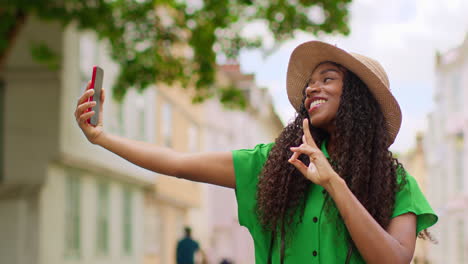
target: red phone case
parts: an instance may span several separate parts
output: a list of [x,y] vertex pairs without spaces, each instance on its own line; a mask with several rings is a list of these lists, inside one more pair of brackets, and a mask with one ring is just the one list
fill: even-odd
[[[103,71],[97,66],[93,66],[93,72],[92,76],[91,83],[88,89],[95,89],[97,70],[98,71],[99,70]],[[96,101],[98,100],[94,100],[94,96],[100,96],[100,94],[96,94],[97,91],[95,90],[95,92],[92,96],[88,98],[87,102]],[[91,118],[88,118],[87,121],[88,124],[91,124]],[[92,111],[92,108],[89,108],[85,111],[88,112]],[[96,113],[94,114],[99,114],[97,113]]]

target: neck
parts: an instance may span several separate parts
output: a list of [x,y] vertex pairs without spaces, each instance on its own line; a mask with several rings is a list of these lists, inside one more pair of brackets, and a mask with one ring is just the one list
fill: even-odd
[[330,157],[331,158],[335,152],[336,148],[336,140],[335,133],[336,127],[333,120],[333,123],[327,127],[328,128],[324,130],[327,131],[329,136],[327,144],[327,151]]
[[334,136],[332,135],[330,135],[330,136],[327,143],[327,151],[330,156],[330,157],[334,154],[336,147],[335,149],[336,145],[336,141]]

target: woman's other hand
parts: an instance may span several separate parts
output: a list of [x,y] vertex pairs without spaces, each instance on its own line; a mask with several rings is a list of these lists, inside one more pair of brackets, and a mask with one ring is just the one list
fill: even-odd
[[[294,152],[288,162],[292,164],[308,179],[314,183],[320,185],[326,189],[327,185],[329,184],[331,179],[339,176],[334,170],[321,150],[317,146],[310,132],[309,127],[309,123],[308,119],[303,119],[303,126],[304,134],[302,139],[303,143],[299,146],[289,148]],[[310,160],[309,166],[307,166],[300,160],[297,158],[302,154],[307,155]]]

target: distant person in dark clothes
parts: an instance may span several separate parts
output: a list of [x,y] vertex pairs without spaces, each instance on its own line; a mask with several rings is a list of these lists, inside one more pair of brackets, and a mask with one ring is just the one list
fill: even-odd
[[177,247],[177,264],[194,264],[194,258],[195,252],[199,250],[199,244],[191,238],[191,230],[188,226],[184,228],[185,233],[185,237],[178,242]]
[[221,260],[223,261],[220,262],[220,264],[232,264],[234,263],[229,260],[225,258]]

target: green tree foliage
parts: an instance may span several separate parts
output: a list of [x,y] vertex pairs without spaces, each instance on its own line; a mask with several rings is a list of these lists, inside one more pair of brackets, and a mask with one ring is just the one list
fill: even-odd
[[[347,22],[349,0],[185,0],[0,0],[0,63],[11,46],[15,36],[25,19],[32,14],[45,20],[58,21],[65,25],[74,22],[81,29],[94,31],[100,39],[109,42],[111,56],[120,66],[120,73],[113,89],[115,98],[119,100],[123,98],[127,88],[132,87],[142,90],[154,82],[162,82],[168,84],[179,83],[183,86],[193,85],[197,92],[193,101],[201,101],[216,94],[224,102],[237,102],[241,105],[240,93],[231,88],[218,89],[213,86],[215,75],[217,55],[232,59],[237,58],[242,48],[262,48],[262,37],[254,34],[243,34],[255,22],[262,22],[266,24],[277,44],[293,37],[297,31],[305,31],[314,34],[349,34]],[[57,57],[39,42],[32,46],[32,55],[53,69],[59,67]]]

